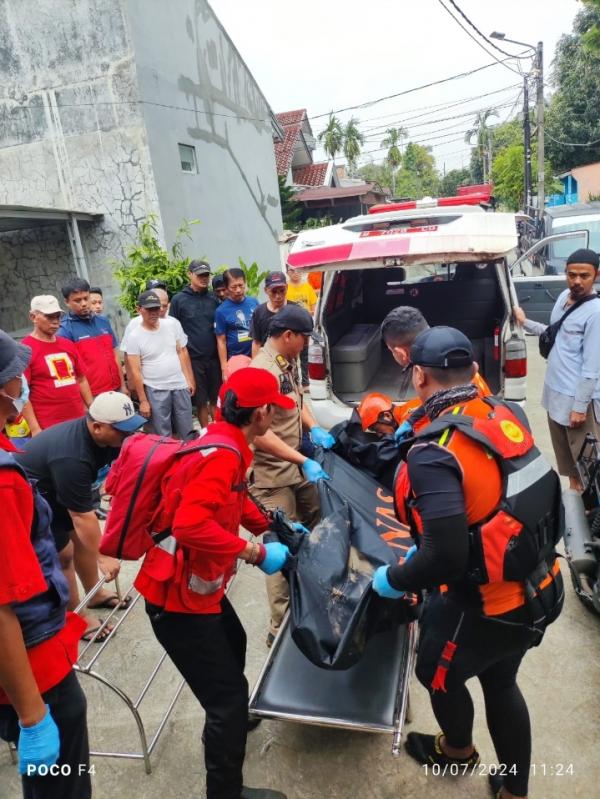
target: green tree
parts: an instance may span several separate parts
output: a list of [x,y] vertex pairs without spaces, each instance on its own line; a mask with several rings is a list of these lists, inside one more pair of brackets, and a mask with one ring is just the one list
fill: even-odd
[[493,116],[499,116],[496,109],[491,108],[478,112],[475,118],[473,127],[465,133],[465,142],[470,144],[475,138],[477,151],[482,163],[482,174],[483,182],[488,182],[491,171],[491,142],[492,136],[491,129],[487,123],[489,118]]
[[284,229],[295,231],[299,229],[302,212],[302,207],[295,199],[295,193],[293,188],[287,184],[285,176],[278,175],[278,178],[281,209]]
[[404,153],[402,166],[397,176],[397,190],[400,195],[418,199],[424,196],[436,196],[439,189],[439,176],[436,169],[435,159],[430,148],[413,142],[409,142]]
[[331,112],[326,128],[318,134],[318,140],[323,143],[323,147],[327,155],[334,161],[337,153],[342,151],[344,140],[344,133],[339,119]]
[[139,226],[135,240],[127,251],[123,261],[113,260],[114,273],[122,292],[119,298],[120,303],[131,315],[135,314],[138,295],[145,290],[148,279],[159,279],[165,282],[170,295],[184,288],[188,281],[188,268],[191,258],[183,254],[182,237],[191,238],[191,225],[199,224],[199,220],[184,220],[177,231],[173,246],[168,250],[161,245],[154,215],[149,215]]
[[461,169],[457,169],[449,170],[448,173],[441,178],[439,188],[440,196],[452,196],[456,195],[458,187],[471,184],[471,176],[470,169],[466,168]]
[[583,33],[582,40],[585,48],[591,53],[600,57],[600,0],[582,0],[585,7],[591,12],[589,17],[585,22],[585,32]]
[[[496,156],[493,162],[492,173],[492,178],[494,185],[494,194],[499,203],[507,209],[515,211],[523,207],[524,197],[524,145],[520,143],[504,147]],[[548,161],[545,166],[546,183],[545,187],[547,194],[560,190],[560,184],[552,177],[552,167]],[[537,192],[537,173],[534,169],[532,192]],[[537,148],[534,143],[532,150],[532,162],[537,163]]]
[[355,173],[357,160],[361,152],[361,148],[364,143],[364,138],[358,127],[359,120],[353,116],[347,123],[343,130],[343,152],[347,160],[349,172],[351,175]]
[[392,196],[395,196],[396,190],[396,175],[399,168],[402,163],[402,154],[400,149],[401,141],[406,135],[406,129],[402,127],[390,128],[386,130],[386,136],[381,143],[381,148],[387,148],[386,160],[390,168],[391,178],[391,184]]
[[557,44],[551,77],[552,83],[556,90],[551,99],[546,117],[546,152],[557,173],[565,171],[580,165],[600,161],[600,142],[589,147],[579,146],[575,147],[563,142],[584,143],[600,140],[600,56],[590,47],[582,46],[588,33],[600,24],[600,13],[595,4],[589,4],[575,16],[573,32],[562,36]]
[[391,189],[392,183],[392,175],[390,165],[386,162],[382,163],[376,163],[372,162],[364,165],[357,170],[357,175],[367,182],[377,183],[381,188]]

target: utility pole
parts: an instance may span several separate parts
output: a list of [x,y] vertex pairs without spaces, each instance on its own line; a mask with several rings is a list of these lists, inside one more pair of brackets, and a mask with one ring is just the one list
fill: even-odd
[[529,107],[529,88],[528,84],[529,76],[524,74],[523,101],[523,120],[524,142],[524,207],[525,213],[528,213],[532,205],[532,181],[531,148],[531,131]]
[[537,45],[536,56],[536,68],[537,89],[536,96],[537,112],[538,176],[538,192],[537,210],[539,221],[543,218],[545,199],[545,180],[544,167],[545,163],[544,140],[544,85],[543,62],[543,42],[539,41]]

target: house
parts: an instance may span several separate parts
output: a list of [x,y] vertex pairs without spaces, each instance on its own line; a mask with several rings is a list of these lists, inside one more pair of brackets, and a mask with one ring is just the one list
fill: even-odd
[[302,219],[306,220],[310,218],[329,218],[333,224],[367,212],[371,206],[387,202],[389,198],[388,193],[377,184],[360,181],[349,185],[333,187],[324,186],[304,189],[296,194],[296,199],[303,207]]
[[170,248],[181,220],[200,220],[182,246],[187,255],[207,258],[216,265],[238,263],[238,256],[267,268],[279,262],[278,241],[282,224],[272,137],[279,129],[268,103],[234,45],[206,0],[179,0],[175,5],[158,0],[96,0],[92,3],[61,0],[40,4],[37,13],[23,13],[22,0],[1,0],[2,40],[0,51],[0,278],[4,289],[0,298],[0,327],[17,333],[28,326],[28,304],[32,294],[57,293],[66,276],[80,274],[103,288],[110,316],[119,329],[126,321],[126,313],[118,307],[112,260],[122,258],[135,236],[140,221],[153,213],[163,243]]
[[319,186],[339,186],[340,183],[332,161],[313,162],[313,153],[316,149],[316,140],[309,122],[306,109],[294,110],[276,114],[276,119],[283,133],[282,137],[275,141],[275,156],[278,175],[286,178],[287,184],[301,188]]
[[600,161],[591,164],[580,166],[557,176],[563,185],[562,193],[549,196],[547,203],[550,206],[587,202],[600,198]]

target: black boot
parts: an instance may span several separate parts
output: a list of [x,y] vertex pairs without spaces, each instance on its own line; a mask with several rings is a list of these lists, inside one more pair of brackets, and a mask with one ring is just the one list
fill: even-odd
[[286,793],[264,788],[251,788],[243,786],[240,799],[287,799]]

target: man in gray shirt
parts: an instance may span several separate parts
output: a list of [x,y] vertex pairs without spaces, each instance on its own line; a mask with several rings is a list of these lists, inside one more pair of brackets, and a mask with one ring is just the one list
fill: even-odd
[[[550,433],[559,473],[569,478],[570,489],[583,490],[576,468],[576,462],[587,432],[591,433],[600,441],[600,300],[594,290],[594,282],[598,275],[599,257],[593,250],[580,249],[571,254],[566,265],[566,289],[559,296],[551,313],[550,324],[556,323],[573,304],[590,297],[568,316],[560,327],[548,358],[541,405],[547,410]],[[546,329],[546,325],[527,319],[521,307],[514,307],[514,318],[527,332],[539,335]]]

